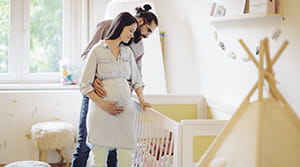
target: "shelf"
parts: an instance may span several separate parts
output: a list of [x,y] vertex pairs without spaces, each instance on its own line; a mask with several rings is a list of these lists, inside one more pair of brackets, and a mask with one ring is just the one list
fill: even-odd
[[204,20],[202,21],[209,22],[211,24],[219,23],[224,22],[241,21],[256,19],[270,18],[274,18],[283,19],[284,17],[282,15],[278,14],[266,15],[268,14],[242,14],[244,15],[230,16],[225,16],[215,17],[211,16]]

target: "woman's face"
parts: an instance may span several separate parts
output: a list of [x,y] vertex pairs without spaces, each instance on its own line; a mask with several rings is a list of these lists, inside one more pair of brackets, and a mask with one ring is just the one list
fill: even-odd
[[130,39],[134,37],[134,32],[135,32],[137,28],[137,24],[135,23],[132,24],[124,27],[120,36],[121,41],[124,43],[128,43],[130,40]]

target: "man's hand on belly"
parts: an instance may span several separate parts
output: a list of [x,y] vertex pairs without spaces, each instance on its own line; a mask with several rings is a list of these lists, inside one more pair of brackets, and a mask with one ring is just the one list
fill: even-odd
[[99,78],[95,78],[94,82],[93,83],[93,87],[95,92],[98,96],[103,97],[107,96],[107,92],[105,91],[103,87],[104,85],[100,79]]

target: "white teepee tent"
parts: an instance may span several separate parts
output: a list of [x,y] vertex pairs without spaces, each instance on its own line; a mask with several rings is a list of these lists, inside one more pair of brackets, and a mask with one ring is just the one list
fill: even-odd
[[[259,72],[259,79],[231,119],[218,136],[210,147],[202,157],[196,166],[199,167],[300,167],[300,120],[280,93],[275,84],[274,73],[272,67],[287,45],[287,40],[282,46],[272,60],[270,57],[268,43],[268,39],[263,39],[260,44],[260,48],[259,61],[256,60],[242,40],[239,41],[248,54],[251,59],[257,67]],[[258,93],[258,100],[254,102],[250,102],[250,98],[257,89]],[[265,80],[268,86],[268,93],[267,97],[263,95],[263,88]]]

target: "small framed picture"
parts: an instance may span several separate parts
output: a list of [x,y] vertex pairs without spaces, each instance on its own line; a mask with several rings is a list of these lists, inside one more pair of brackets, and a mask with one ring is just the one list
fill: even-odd
[[249,3],[250,14],[251,13],[262,13],[273,14],[278,13],[278,8],[277,10],[278,6],[277,3],[279,3],[279,0],[275,1],[277,0],[251,0]]

